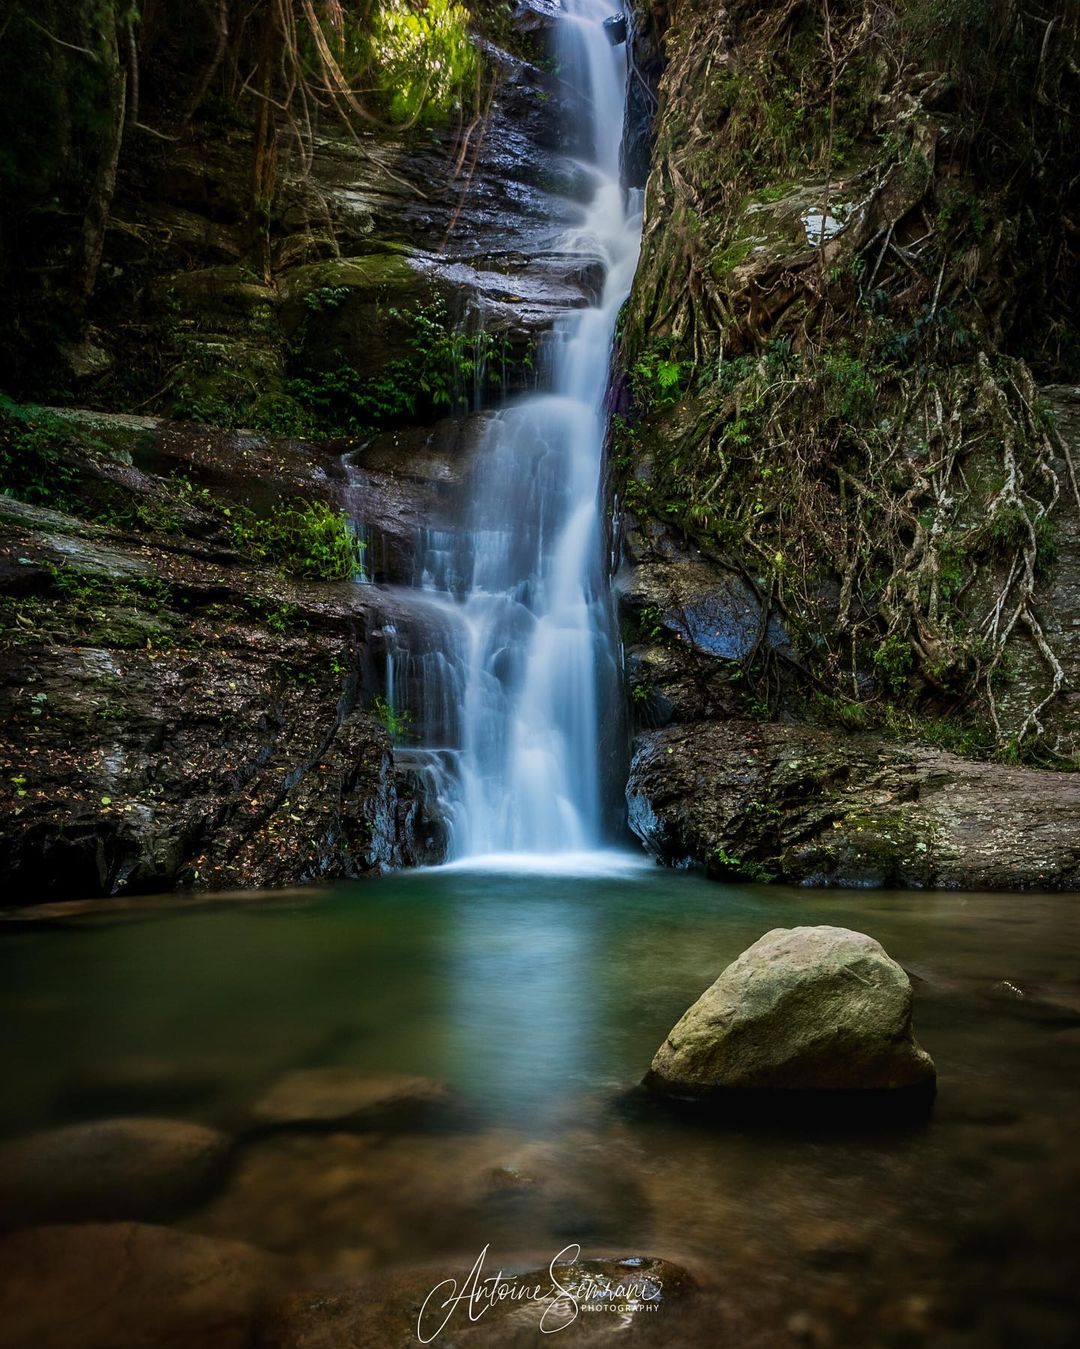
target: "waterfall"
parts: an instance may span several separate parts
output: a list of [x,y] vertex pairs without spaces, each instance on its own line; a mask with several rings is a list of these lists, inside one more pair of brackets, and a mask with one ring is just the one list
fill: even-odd
[[[605,279],[598,303],[560,318],[552,336],[549,386],[490,416],[471,476],[461,526],[451,538],[435,535],[423,565],[422,594],[412,594],[426,614],[427,650],[412,656],[420,691],[419,754],[446,767],[438,794],[447,820],[451,860],[508,854],[572,854],[600,848],[604,838],[600,753],[601,725],[618,705],[618,646],[611,624],[602,522],[601,464],[605,431],[604,407],[615,321],[632,283],[640,241],[640,194],[627,199],[620,185],[619,161],[626,73],[624,48],[611,46],[602,28],[611,0],[565,0],[557,36],[563,78],[576,92],[575,140],[595,187],[581,222],[561,240],[560,253],[603,263]],[[416,745],[405,753],[416,761]]]

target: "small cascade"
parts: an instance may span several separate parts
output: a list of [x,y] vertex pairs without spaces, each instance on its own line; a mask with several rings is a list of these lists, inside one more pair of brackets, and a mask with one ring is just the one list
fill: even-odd
[[633,280],[640,240],[640,195],[626,199],[618,177],[626,70],[624,53],[604,32],[610,0],[568,0],[557,32],[564,79],[578,94],[574,145],[593,181],[593,195],[580,223],[561,240],[562,256],[603,265],[604,282],[596,305],[566,313],[551,335],[548,386],[490,417],[465,488],[459,526],[425,529],[414,589],[394,591],[394,598],[410,615],[405,636],[400,621],[384,624],[388,705],[411,714],[397,754],[422,779],[446,825],[451,860],[511,853],[556,854],[590,851],[604,844],[604,795],[600,759],[601,722],[619,702],[618,648],[611,619],[602,520],[601,466],[606,425],[604,410],[615,321]]

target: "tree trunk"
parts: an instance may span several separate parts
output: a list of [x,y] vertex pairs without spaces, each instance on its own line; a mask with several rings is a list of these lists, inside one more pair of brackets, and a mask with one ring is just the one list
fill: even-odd
[[110,24],[102,52],[107,68],[106,78],[109,118],[86,211],[74,268],[73,297],[76,312],[81,316],[85,311],[93,295],[101,262],[115,188],[119,158],[123,140],[127,99],[127,73],[121,63],[115,25]]
[[229,37],[228,10],[228,0],[218,0],[215,6],[211,0],[202,0],[203,8],[214,27],[215,37],[215,46],[210,60],[192,89],[181,120],[181,129],[186,129],[202,103],[213,80],[221,67],[227,49]]
[[277,171],[276,126],[273,106],[271,102],[275,55],[278,45],[276,41],[276,0],[263,0],[263,5],[257,69],[253,84],[257,99],[251,190],[251,232],[253,257],[258,268],[266,280],[270,280],[269,225]]

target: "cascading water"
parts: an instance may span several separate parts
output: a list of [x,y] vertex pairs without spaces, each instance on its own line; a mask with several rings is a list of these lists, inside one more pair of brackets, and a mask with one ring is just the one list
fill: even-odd
[[602,28],[611,0],[566,0],[558,36],[564,80],[578,92],[583,157],[595,185],[581,225],[563,238],[559,252],[603,262],[605,279],[598,304],[562,318],[553,335],[550,391],[533,394],[492,417],[475,464],[463,529],[431,540],[421,593],[410,601],[426,610],[427,651],[410,653],[412,683],[421,689],[424,754],[416,755],[428,773],[441,764],[440,807],[447,817],[451,859],[510,853],[559,854],[595,850],[603,841],[599,719],[617,705],[617,649],[610,620],[601,521],[601,467],[611,346],[617,314],[630,289],[640,244],[640,210],[636,198],[628,202],[620,185],[619,160],[626,72],[624,51],[610,44]]

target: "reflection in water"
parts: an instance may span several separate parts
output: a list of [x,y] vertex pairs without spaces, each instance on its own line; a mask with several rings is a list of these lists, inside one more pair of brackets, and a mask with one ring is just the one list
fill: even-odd
[[[4,1021],[2,1129],[9,1134],[102,1114],[161,1113],[194,1119],[244,1139],[227,1180],[178,1219],[188,1232],[250,1242],[285,1255],[296,1279],[472,1255],[489,1243],[500,1258],[519,1251],[543,1258],[574,1239],[590,1250],[662,1255],[692,1269],[705,1284],[709,1323],[669,1322],[669,1344],[710,1343],[717,1324],[737,1343],[790,1343],[789,1319],[815,1344],[1068,1345],[1078,1309],[1070,1264],[1080,1198],[1075,1126],[1080,1100],[1080,914],[1074,897],[822,893],[742,889],[641,867],[602,877],[438,869],[286,903],[277,900],[164,916],[4,931],[0,947],[0,1014]],[[667,1029],[728,961],[771,927],[831,922],[868,931],[913,973],[917,1033],[940,1069],[935,1115],[919,1128],[803,1130],[700,1122],[643,1105],[632,1091]],[[448,1082],[458,1104],[436,1119],[415,1108],[376,1128],[247,1135],[253,1102],[290,1071],[346,1064],[365,1074],[412,1073]]]

